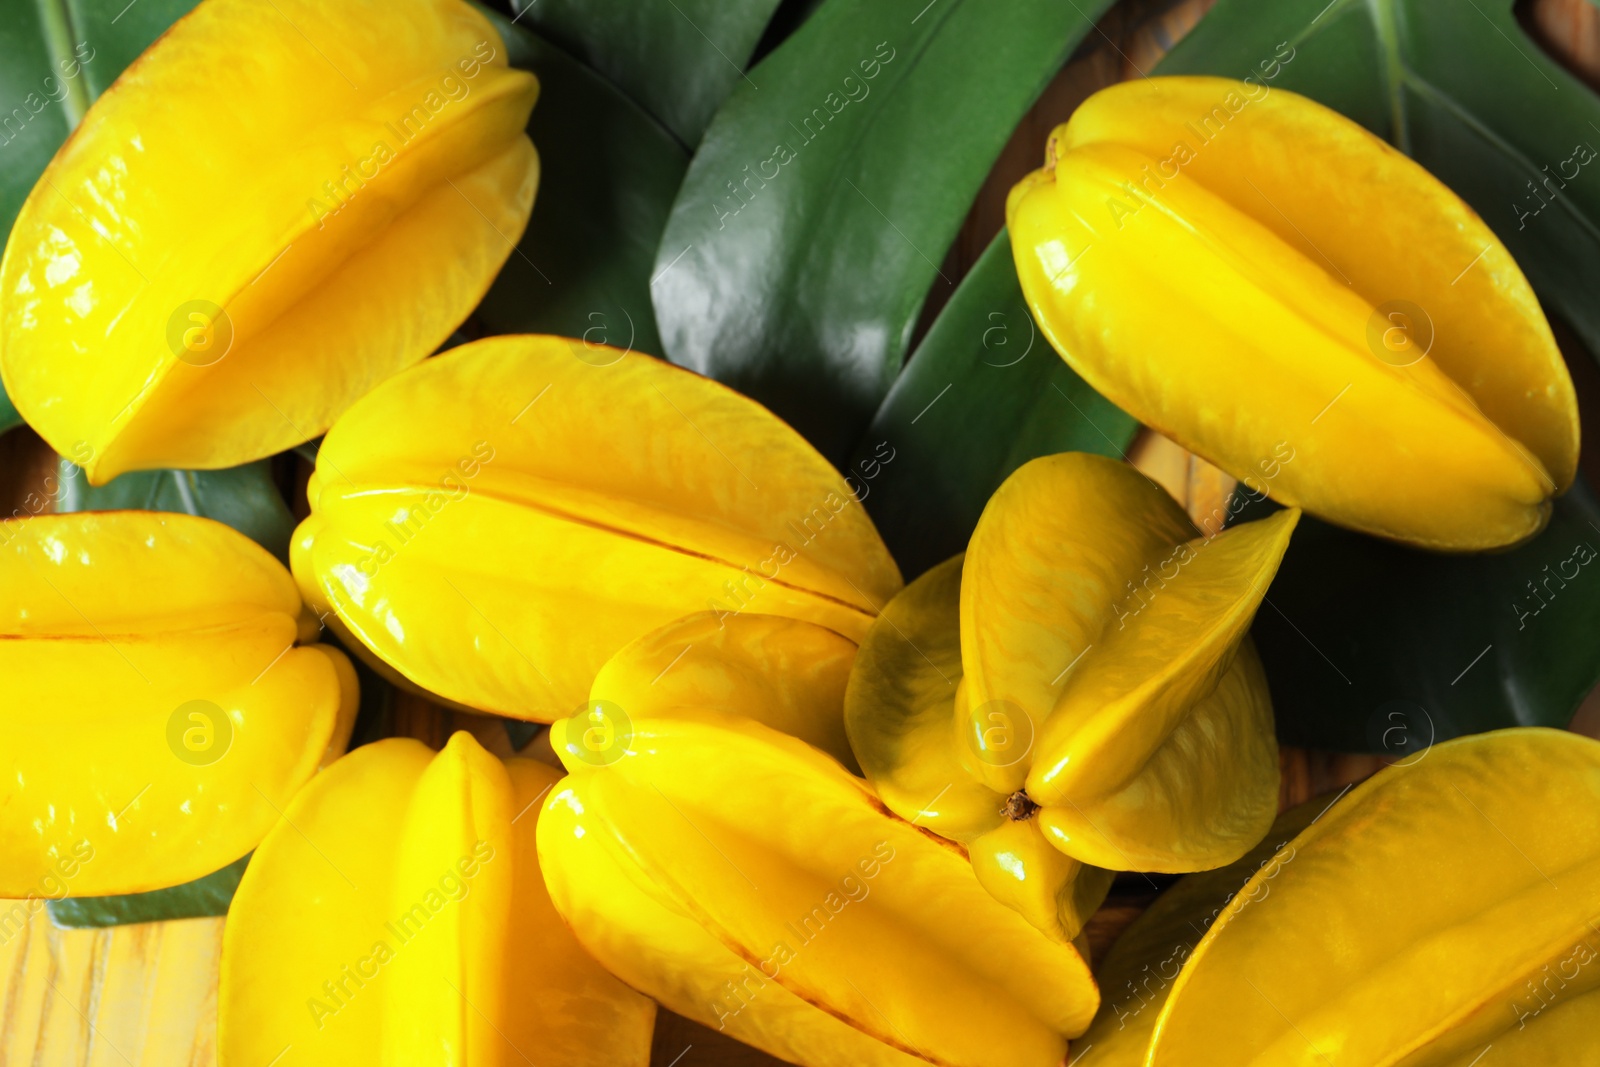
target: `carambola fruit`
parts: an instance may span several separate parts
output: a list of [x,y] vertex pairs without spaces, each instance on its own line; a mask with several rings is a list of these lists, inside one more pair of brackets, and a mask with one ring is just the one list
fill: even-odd
[[1044,334],[1073,368],[1111,402],[1274,499],[1353,529],[1439,550],[1485,550],[1525,540],[1544,526],[1554,498],[1574,480],[1580,425],[1573,386],[1534,293],[1508,251],[1471,209],[1428,172],[1353,122],[1289,91],[1216,78],[1168,77],[1122,83],[1093,95],[1049,138],[1045,166],[1011,191],[1007,216],[1021,288]]
[[0,523],[0,674],[7,680],[0,706],[0,897],[126,894],[180,884],[217,870],[252,850],[319,765],[338,756],[349,738],[358,703],[356,673],[342,651],[314,642],[320,626],[303,606],[289,571],[260,546],[218,522],[182,514],[123,511],[39,516]]
[[539,88],[532,75],[508,68],[505,45],[490,22],[463,0],[206,0],[152,45],[92,107],[44,172],[20,211],[0,266],[0,376],[18,411],[56,450],[83,467],[93,485],[137,468],[227,468],[281,451],[322,433],[340,412],[383,379],[434,351],[471,311],[511,252],[529,217],[538,178],[538,156],[523,130]]
[[539,803],[561,775],[547,765],[526,759],[499,760],[461,731],[437,754],[413,739],[391,738],[361,747],[336,763],[297,796],[252,858],[229,912],[224,938],[218,1032],[223,1065],[451,1064],[478,1067],[539,1063],[543,1067],[646,1067],[656,1006],[601,969],[565,929],[545,890],[535,849]]
[[861,767],[891,810],[967,847],[981,883],[1052,937],[1071,939],[1104,896],[1111,870],[1188,872],[1236,860],[1265,834],[1277,806],[1278,770],[1270,695],[1247,631],[1300,513],[1291,509],[1205,537],[1162,489],[1125,463],[1070,452],[1031,461],[1008,478],[988,502],[965,554],[930,570],[890,603],[863,642],[846,697],[846,726]]
[[1214,1064],[1219,1049],[1241,1067],[1304,1067],[1331,1062],[1390,1067],[1587,1067],[1595,1063],[1600,994],[1600,742],[1574,734],[1541,728],[1516,728],[1447,741],[1381,771],[1332,805],[1309,805],[1288,814],[1262,850],[1239,869],[1185,878],[1128,929],[1101,965],[1106,1005],[1083,1044],[1096,1045],[1106,1067],[1178,1067]]
[[292,565],[308,603],[336,615],[336,624],[411,683],[459,705],[542,722],[572,714],[587,699],[594,675],[624,644],[680,616],[711,610],[720,620],[755,612],[814,622],[856,641],[902,584],[898,569],[866,514],[839,473],[795,432],[760,406],[719,384],[650,357],[553,336],[502,336],[463,345],[391,379],[350,408],[324,440],[308,491],[312,513],[295,534]]
[[[552,743],[570,773],[548,797],[539,826],[539,853],[552,899],[583,945],[613,973],[674,1011],[792,1062],[821,1067],[922,1064],[1053,1067],[1093,1014],[1099,998],[1079,949],[1045,937],[983,890],[959,846],[889,812],[865,783],[824,752],[782,731],[837,735],[843,678],[834,653],[810,624],[777,620],[774,629],[753,617],[730,620],[726,631],[705,632],[705,616],[617,654],[639,662],[606,666],[595,689],[629,676],[642,678],[684,634],[698,630],[709,647],[699,653],[696,683],[719,695],[699,709],[672,693],[653,706],[651,687],[635,689],[626,717],[580,714],[552,726]],[[753,681],[747,668],[764,656],[766,681]]]

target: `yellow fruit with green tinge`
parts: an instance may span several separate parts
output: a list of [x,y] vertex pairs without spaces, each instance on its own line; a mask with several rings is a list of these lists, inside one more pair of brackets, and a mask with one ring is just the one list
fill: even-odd
[[846,725],[860,765],[891,810],[967,847],[981,882],[1053,938],[1071,940],[1103,898],[1113,870],[1185,872],[1228,864],[1254,845],[1271,825],[1278,793],[1277,751],[1267,684],[1247,631],[1299,518],[1293,509],[1204,538],[1165,492],[1135,469],[1102,457],[1071,453],[1035,459],[1008,478],[988,503],[966,552],[919,577],[889,605],[865,639],[847,692]]

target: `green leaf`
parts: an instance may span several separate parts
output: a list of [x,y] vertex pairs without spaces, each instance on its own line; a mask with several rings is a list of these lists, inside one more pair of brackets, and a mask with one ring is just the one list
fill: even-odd
[[513,750],[519,751],[535,738],[541,730],[545,728],[542,724],[510,719],[503,719],[504,726]]
[[1052,0],[1018,0],[1001,9],[975,0],[827,0],[794,35],[752,70],[714,119],[690,167],[662,239],[652,291],[668,357],[751,395],[793,425],[837,463],[849,455],[897,375],[931,284],[950,285],[938,266],[998,154],[1021,117],[1110,0],[1062,5]]
[[[1600,98],[1549,58],[1518,24],[1512,0],[1334,0],[1280,0],[1269,5],[1249,0],[1222,0],[1158,66],[1159,74],[1199,73],[1260,79],[1279,42],[1289,42],[1295,53],[1268,84],[1302,93],[1349,116],[1411,155],[1471,205],[1509,248],[1545,303],[1572,323],[1592,351],[1600,351],[1600,303],[1592,298],[1600,282],[1600,175],[1600,157],[1580,165],[1573,152],[1581,144],[1600,154]],[[1470,264],[1439,264],[1453,276]]]
[[1079,379],[1036,330],[1017,282],[1008,234],[1002,230],[960,284],[882,404],[846,472],[908,579],[963,550],[990,495],[1011,472],[1035,457],[1069,450],[1120,456],[1132,441],[1139,424]]
[[12,404],[2,388],[0,388],[0,434],[23,424],[23,420]]
[[[197,0],[144,0],[130,7],[125,0],[0,0],[0,241],[9,233],[21,206],[58,147],[81,120],[88,107],[140,53],[175,21],[194,7]],[[22,423],[20,418],[0,387],[0,433]]]
[[596,4],[591,0],[524,0],[512,4],[518,20],[602,73],[676,135],[687,147],[696,145],[717,108],[744,75],[744,70],[778,4],[778,0],[629,0],[625,3]]
[[540,81],[540,95],[527,128],[541,158],[540,186],[528,229],[479,308],[479,319],[494,333],[552,333],[657,355],[663,351],[648,290],[656,248],[689,158],[674,137],[597,73],[502,17],[486,11],[503,34],[513,65],[534,72]]
[[56,926],[70,928],[103,927],[148,922],[226,915],[231,901],[251,857],[247,855],[217,871],[185,884],[138,894],[68,898],[50,901],[47,908]]
[[[1582,478],[1557,502],[1549,526],[1533,540],[1509,552],[1476,556],[1438,555],[1356,534],[1304,516],[1252,629],[1273,693],[1279,736],[1288,745],[1401,755],[1459,735],[1519,725],[1566,726],[1585,695],[1600,681],[1600,504]],[[1257,518],[1273,506],[1259,503],[1244,507],[1241,519]]]
[[295,521],[271,476],[271,460],[262,460],[229,469],[214,471],[161,470],[132,472],[116,477],[103,486],[91,487],[80,468],[63,458],[59,464],[60,486],[55,507],[58,512],[98,511],[126,509],[179,512],[207,517],[223,523],[250,537],[286,563]]

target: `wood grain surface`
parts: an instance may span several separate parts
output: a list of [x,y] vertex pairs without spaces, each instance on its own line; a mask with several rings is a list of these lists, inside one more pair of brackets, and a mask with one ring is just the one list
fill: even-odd
[[[197,919],[128,926],[97,931],[56,929],[42,908],[30,915],[26,902],[0,901],[0,1067],[212,1067],[215,1063],[216,1002],[223,919]],[[1052,83],[1008,144],[942,267],[951,278],[964,274],[1001,226],[1005,192],[1037,164],[1046,134],[1095,89],[1147,71],[1215,0],[1123,0]],[[1587,0],[1542,0],[1520,6],[1523,21],[1578,75],[1600,86],[1600,16]],[[1194,514],[1210,512],[1233,487],[1230,478],[1165,439],[1146,433],[1131,448],[1128,459],[1166,487]],[[30,430],[20,429],[0,437],[0,514],[27,514],[49,509],[54,490],[54,455]],[[756,1067],[780,1062],[687,1020],[663,1011],[658,1021],[652,1052],[652,1067]],[[1282,802],[1285,807],[1358,781],[1383,765],[1381,758],[1287,749],[1282,752]],[[457,713],[405,695],[394,707],[393,730],[440,747],[455,729],[468,729],[500,756],[512,754],[500,721]],[[1092,951],[1099,955],[1155,896],[1161,886],[1138,875],[1122,876],[1089,928]],[[1600,701],[1591,695],[1573,727],[1600,737]],[[935,292],[924,315],[924,328],[949,294]],[[524,754],[548,757],[536,740]]]

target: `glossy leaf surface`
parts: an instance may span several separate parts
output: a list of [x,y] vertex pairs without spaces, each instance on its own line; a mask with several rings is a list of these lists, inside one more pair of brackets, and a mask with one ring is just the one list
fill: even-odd
[[585,3],[580,0],[513,0],[519,19],[606,76],[632,98],[647,107],[686,147],[694,148],[723,98],[745,77],[744,70],[777,6],[777,0],[633,0],[604,4]]
[[[539,208],[477,310],[477,318],[496,333],[553,333],[657,355],[663,353],[649,291],[658,243],[689,158],[671,134],[605,78],[524,29],[532,15],[516,24],[488,13],[506,42],[512,66],[533,72],[540,81],[540,99],[526,130],[541,152]],[[550,0],[542,0],[534,12],[550,7]]]
[[831,458],[844,462],[899,371],[929,287],[948,284],[937,267],[996,156],[1016,123],[1108,3],[1103,0],[1066,7],[1036,0],[1013,5],[1003,19],[973,0],[949,0],[929,8],[917,0],[829,0],[737,87],[710,126],[686,177],[662,241],[652,291],[668,357],[729,384],[769,406]]
[[1095,392],[1058,357],[1037,330],[1021,294],[1007,233],[1001,233],[967,274],[884,399],[845,471],[905,573],[913,577],[964,549],[988,498],[1017,467],[1038,456],[1073,451],[1119,457],[1133,440],[1139,423]]
[[294,568],[310,604],[337,612],[342,625],[413,683],[468,707],[548,722],[582,705],[602,664],[628,642],[682,615],[712,609],[727,618],[747,611],[803,619],[857,638],[901,583],[895,565],[844,480],[789,427],[727,388],[649,357],[553,337],[503,337],[461,346],[398,377],[361,400],[327,436],[309,489],[313,513],[296,534]]
[[[1511,552],[1473,557],[1441,556],[1369,539],[1308,518],[1302,522],[1253,628],[1278,705],[1279,737],[1287,744],[1404,756],[1437,741],[1512,725],[1564,726],[1600,677],[1596,638],[1600,631],[1600,507],[1583,480],[1556,503],[1551,522],[1538,537]],[[1271,509],[1259,504],[1243,508],[1242,517],[1256,517]]]

